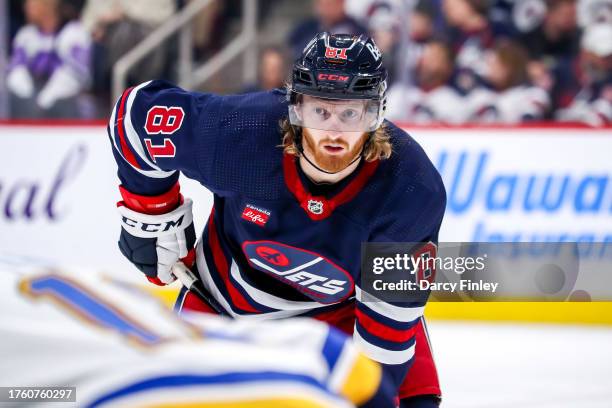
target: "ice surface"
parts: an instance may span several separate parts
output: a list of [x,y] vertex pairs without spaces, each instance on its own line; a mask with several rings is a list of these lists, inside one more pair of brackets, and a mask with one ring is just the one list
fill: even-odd
[[612,327],[529,324],[515,324],[432,321],[428,326],[443,393],[442,408],[505,408],[516,407],[561,408],[566,407],[597,408],[612,407]]

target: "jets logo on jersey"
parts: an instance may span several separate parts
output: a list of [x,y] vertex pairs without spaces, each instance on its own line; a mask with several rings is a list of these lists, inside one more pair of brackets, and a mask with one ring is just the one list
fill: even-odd
[[288,258],[281,252],[274,248],[266,246],[259,246],[255,248],[255,251],[259,257],[267,262],[277,266],[285,267],[290,265]]
[[270,215],[270,211],[254,206],[250,204],[246,204],[241,216],[243,219],[251,222],[257,225],[262,227],[266,224],[268,220]]
[[319,215],[323,213],[324,209],[324,204],[322,201],[316,200],[308,200],[308,210],[314,214]]
[[243,244],[243,251],[252,267],[269,274],[282,282],[288,284],[315,301],[325,304],[337,303],[347,298],[354,288],[353,279],[347,271],[320,255],[306,250],[271,241],[248,241]]

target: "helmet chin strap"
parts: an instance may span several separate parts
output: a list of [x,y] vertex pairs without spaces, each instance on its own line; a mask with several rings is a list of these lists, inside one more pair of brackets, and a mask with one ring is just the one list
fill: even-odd
[[362,147],[358,155],[346,166],[343,169],[333,172],[328,171],[321,168],[308,158],[304,151],[302,141],[302,133],[301,128],[297,126],[293,126],[296,136],[296,143],[299,152],[302,157],[312,166],[317,170],[326,174],[332,175],[337,174],[345,170],[361,158],[362,158],[366,147],[370,143],[371,137],[369,137]]

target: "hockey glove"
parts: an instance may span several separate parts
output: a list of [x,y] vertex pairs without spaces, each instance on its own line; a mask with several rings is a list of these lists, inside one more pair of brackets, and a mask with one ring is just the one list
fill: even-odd
[[[119,242],[119,247],[124,256],[146,275],[148,280],[158,285],[164,285],[172,282],[176,279],[171,272],[172,266],[181,259],[188,265],[193,264],[194,256],[194,247],[196,239],[192,213],[192,199],[184,199],[179,193],[178,184],[167,193],[156,197],[134,195],[121,186],[121,193],[124,200],[117,203],[122,226]],[[162,211],[172,209],[166,213]]]

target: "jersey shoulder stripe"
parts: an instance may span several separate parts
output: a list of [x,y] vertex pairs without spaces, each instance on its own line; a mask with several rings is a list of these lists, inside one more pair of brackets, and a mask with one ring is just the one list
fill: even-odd
[[140,127],[138,118],[135,118],[134,112],[141,102],[141,91],[149,86],[154,81],[148,81],[135,87],[129,88],[125,91],[119,99],[111,115],[109,123],[109,135],[117,152],[118,152],[125,162],[129,164],[134,170],[148,177],[155,178],[165,178],[171,176],[176,171],[164,171],[154,162],[148,153],[146,147],[143,143],[146,135],[142,133],[143,129],[139,131]]
[[138,169],[142,169],[140,165],[137,161],[134,154],[128,144],[124,126],[125,108],[127,98],[133,89],[133,86],[124,91],[117,107],[118,111],[115,119],[111,125],[116,129],[118,135],[120,148],[120,152],[124,159],[134,167]]

